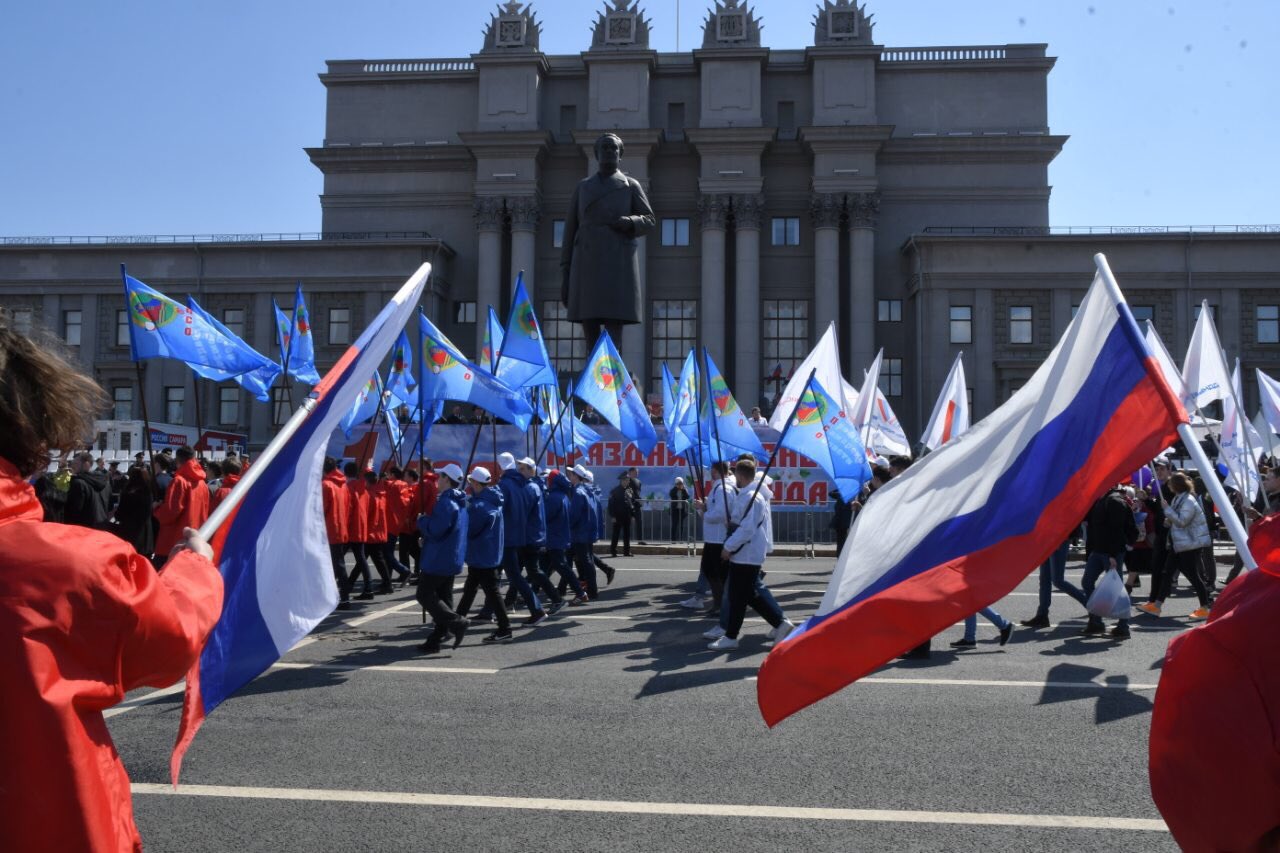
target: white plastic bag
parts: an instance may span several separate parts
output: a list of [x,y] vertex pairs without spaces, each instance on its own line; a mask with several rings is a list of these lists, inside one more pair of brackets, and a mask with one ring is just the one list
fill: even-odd
[[1092,615],[1104,618],[1127,619],[1131,618],[1132,612],[1130,596],[1121,577],[1115,568],[1111,568],[1101,578],[1087,602],[1086,609]]

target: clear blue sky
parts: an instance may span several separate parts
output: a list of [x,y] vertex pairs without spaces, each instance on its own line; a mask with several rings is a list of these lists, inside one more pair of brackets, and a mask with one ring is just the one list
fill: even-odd
[[[493,4],[431,0],[266,0],[207,3],[77,0],[7,3],[0,41],[0,235],[175,234],[319,230],[321,178],[301,149],[320,144],[324,134],[324,90],[316,77],[327,59],[453,57],[477,51]],[[1047,42],[1059,62],[1050,76],[1050,129],[1072,137],[1051,170],[1053,224],[1280,224],[1280,168],[1277,164],[1280,3],[1275,0],[983,0],[866,0],[881,45],[908,46]],[[543,50],[576,54],[590,45],[589,25],[604,0],[542,0],[534,4],[543,23]],[[810,44],[813,0],[757,0],[767,47],[796,48]],[[675,50],[675,0],[647,0],[656,50]],[[710,0],[681,0],[681,48],[694,46]]]

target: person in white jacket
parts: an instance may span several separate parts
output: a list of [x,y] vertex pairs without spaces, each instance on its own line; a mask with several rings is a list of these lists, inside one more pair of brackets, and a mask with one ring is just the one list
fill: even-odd
[[[712,486],[705,500],[694,500],[695,510],[703,515],[704,546],[701,558],[700,569],[709,584],[711,592],[710,599],[711,613],[715,613],[721,607],[727,570],[721,558],[728,527],[728,516],[737,499],[737,489],[733,480],[729,478],[729,468],[727,462],[716,462],[711,465]],[[706,605],[700,604],[696,609]]]
[[[709,645],[710,649],[718,651],[736,649],[746,609],[749,605],[771,625],[771,638],[783,639],[793,626],[785,618],[771,596],[762,595],[758,587],[759,575],[767,554],[771,549],[771,526],[769,500],[765,495],[763,485],[757,489],[756,463],[749,457],[736,462],[734,470],[738,493],[736,502],[731,506],[729,532],[724,542],[721,559],[727,570],[727,617],[723,620],[724,634]],[[778,637],[779,628],[784,632]]]

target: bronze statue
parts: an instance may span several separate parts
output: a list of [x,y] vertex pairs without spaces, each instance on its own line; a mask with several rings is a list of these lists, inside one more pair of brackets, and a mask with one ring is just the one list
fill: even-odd
[[568,320],[582,324],[589,347],[595,346],[602,328],[607,330],[620,349],[622,326],[642,323],[642,307],[640,303],[640,276],[637,252],[638,239],[654,230],[655,218],[644,192],[637,181],[618,171],[624,145],[619,137],[610,133],[600,137],[594,145],[599,173],[580,182],[574,191],[565,222],[561,262],[562,276],[561,302],[567,307]]

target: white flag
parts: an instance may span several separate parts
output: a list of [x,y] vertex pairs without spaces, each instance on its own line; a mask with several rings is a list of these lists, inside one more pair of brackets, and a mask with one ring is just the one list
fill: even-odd
[[1253,425],[1261,438],[1261,448],[1263,453],[1268,456],[1275,456],[1277,450],[1280,446],[1280,441],[1261,409],[1252,421]]
[[1261,415],[1269,426],[1269,431],[1273,433],[1280,433],[1280,384],[1257,368],[1256,373],[1261,406]]
[[1182,377],[1185,388],[1182,402],[1189,413],[1230,395],[1230,372],[1211,315],[1207,300],[1202,303],[1200,314],[1183,364]]
[[883,393],[877,386],[875,390],[870,422],[870,448],[879,454],[887,457],[898,456],[912,457],[910,441]]
[[858,394],[842,377],[834,322],[832,322],[815,347],[800,365],[793,370],[790,380],[775,404],[769,425],[779,432],[783,430],[804,391],[810,372],[816,370],[816,377],[820,385],[847,411],[850,404]]
[[950,440],[966,431],[970,424],[970,418],[967,389],[961,352],[956,358],[936,403],[930,420],[922,438],[922,444],[930,450],[935,450]]
[[884,350],[879,350],[869,370],[864,373],[864,383],[859,393],[849,409],[849,417],[852,423],[865,433],[871,421],[878,384],[878,379]]
[[1220,437],[1220,449],[1218,461],[1226,465],[1228,472],[1226,484],[1240,491],[1251,503],[1256,497],[1260,484],[1258,461],[1262,451],[1262,440],[1244,415],[1237,408],[1236,401],[1242,397],[1239,360],[1237,359],[1231,381],[1235,394],[1228,393],[1224,398],[1224,415]]
[[1185,399],[1185,388],[1182,375],[1164,343],[1156,331],[1153,323],[1149,319],[1146,323],[1146,331],[1144,336],[1149,349],[1156,360],[1168,384],[1180,401]]

